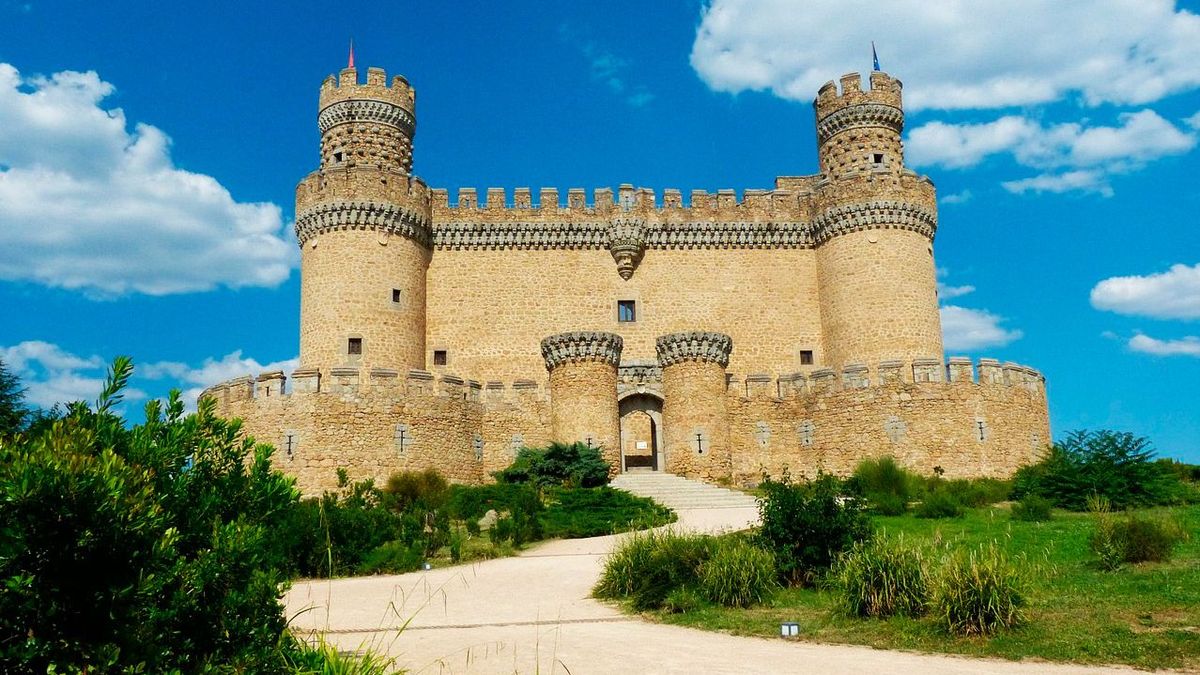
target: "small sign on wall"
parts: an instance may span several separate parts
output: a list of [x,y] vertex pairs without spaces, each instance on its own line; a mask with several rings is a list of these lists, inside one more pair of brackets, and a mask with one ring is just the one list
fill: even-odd
[[636,449],[642,450],[648,449],[649,446],[647,441],[636,441]]

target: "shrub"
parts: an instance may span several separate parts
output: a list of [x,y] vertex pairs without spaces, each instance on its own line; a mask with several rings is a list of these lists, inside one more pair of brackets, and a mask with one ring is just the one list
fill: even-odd
[[919,549],[906,543],[902,538],[879,538],[857,543],[840,560],[833,576],[833,584],[839,595],[839,602],[847,614],[860,617],[919,616],[926,612],[929,598],[928,575]]
[[1012,505],[1011,514],[1013,519],[1023,521],[1034,522],[1051,520],[1053,503],[1049,500],[1034,494],[1028,494]]
[[972,550],[952,552],[944,563],[934,585],[932,597],[932,607],[940,624],[951,634],[960,636],[989,635],[1018,625],[1024,621],[1024,608],[1026,604],[1026,582],[1015,565],[994,542]]
[[627,600],[635,611],[643,611],[662,607],[668,595],[677,589],[697,585],[700,567],[709,557],[713,546],[712,537],[696,534],[652,530],[633,534],[619,543],[605,560],[603,572],[593,591],[596,597]]
[[941,487],[962,505],[976,508],[990,505],[1008,499],[1012,490],[1012,482],[989,478],[976,478],[974,479],[956,479],[945,481]]
[[324,637],[318,637],[313,643],[303,640],[288,638],[288,642],[282,650],[288,672],[307,675],[397,675],[406,672],[398,667],[394,659],[371,652],[346,652],[338,649],[336,645],[326,642]]
[[675,513],[651,500],[605,486],[591,489],[556,489],[547,491],[548,507],[542,515],[545,537],[576,538],[598,536],[665,525],[675,520]]
[[1157,519],[1137,514],[1130,514],[1123,518],[1117,518],[1110,512],[1107,502],[1101,498],[1096,498],[1089,504],[1096,520],[1096,525],[1089,542],[1091,550],[1098,556],[1099,567],[1108,571],[1114,571],[1129,563],[1150,562],[1164,562],[1170,559],[1176,546],[1186,538],[1186,532],[1175,523],[1164,519]]
[[522,448],[511,466],[494,474],[497,480],[504,483],[530,483],[539,488],[555,486],[595,487],[608,484],[610,467],[603,459],[599,449],[579,442],[573,444],[553,443],[544,449]]
[[875,511],[884,515],[898,515],[905,512],[914,488],[918,481],[914,476],[898,465],[893,457],[885,456],[875,459],[865,460],[858,465],[853,474],[852,483],[861,493]]
[[285,626],[273,542],[282,516],[295,506],[297,495],[290,480],[270,469],[270,448],[242,439],[239,424],[214,417],[212,401],[202,401],[195,415],[185,415],[179,392],[145,405],[145,423],[129,427],[115,413],[133,369],[128,358],[117,358],[94,409],[77,402],[60,418],[37,430],[0,444],[0,637],[0,672],[97,672],[193,672],[215,670],[234,672],[279,672],[284,666],[279,645]]
[[746,607],[763,602],[778,588],[777,574],[773,558],[770,552],[756,546],[739,537],[724,537],[715,540],[710,557],[700,568],[700,590],[705,598],[714,603],[731,607]]
[[935,519],[946,518],[953,518],[961,516],[963,512],[963,507],[956,497],[947,490],[943,488],[928,492],[917,508],[916,515],[921,518]]
[[760,485],[763,494],[758,503],[762,523],[758,535],[762,546],[772,552],[781,579],[786,583],[812,583],[829,569],[839,554],[848,549],[856,542],[869,538],[871,533],[870,520],[857,498],[847,495],[844,483],[834,476],[819,474],[814,481],[794,484],[786,474],[778,481],[766,479]]
[[404,511],[416,505],[421,505],[428,510],[435,510],[444,506],[449,496],[449,483],[434,469],[430,468],[420,472],[409,471],[395,473],[389,477],[384,491],[387,506],[397,511]]
[[1152,460],[1154,453],[1147,439],[1130,434],[1103,430],[1094,432],[1078,431],[1071,433],[1068,438],[1052,446],[1048,455],[1038,464],[1021,468],[1014,477],[1013,497],[1020,499],[1026,494],[1035,494],[1050,500],[1058,507],[1078,511],[1085,510],[1089,496],[1095,494],[1105,497],[1115,510],[1180,502],[1184,494],[1178,475],[1169,466]]
[[364,557],[362,562],[356,568],[358,572],[368,574],[397,574],[419,570],[426,559],[424,547],[421,542],[406,543],[398,540],[394,540],[385,543],[368,552]]
[[452,486],[445,513],[451,518],[476,523],[489,511],[495,511],[498,517],[489,534],[494,543],[509,542],[516,546],[541,539],[544,535],[541,517],[545,509],[536,489],[527,484],[499,484],[480,486]]
[[705,606],[705,600],[694,587],[684,586],[671,590],[667,595],[662,604],[662,609],[667,612],[677,614],[695,611]]

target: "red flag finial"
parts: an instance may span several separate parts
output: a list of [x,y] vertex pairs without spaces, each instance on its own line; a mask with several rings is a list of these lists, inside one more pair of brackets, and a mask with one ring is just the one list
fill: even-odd
[[353,38],[351,38],[349,45],[349,51],[348,64],[347,68],[351,69],[355,69],[355,59]]

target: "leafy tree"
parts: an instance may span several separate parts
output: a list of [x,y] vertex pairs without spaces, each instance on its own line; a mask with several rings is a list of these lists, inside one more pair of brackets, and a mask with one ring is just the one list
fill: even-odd
[[271,552],[271,539],[298,497],[291,480],[270,469],[270,447],[241,438],[239,423],[216,418],[211,402],[202,402],[196,415],[185,415],[179,392],[145,405],[146,422],[130,428],[113,412],[133,370],[129,358],[116,358],[95,409],[79,402],[39,432],[0,442],[0,662],[2,672],[45,672],[52,665],[62,672],[280,672],[287,649],[279,576]]
[[1030,493],[1049,500],[1059,507],[1079,511],[1086,510],[1088,498],[1095,494],[1108,499],[1113,508],[1121,509],[1171,503],[1181,496],[1179,477],[1166,465],[1153,461],[1154,453],[1148,439],[1125,432],[1080,430],[1073,432],[1064,440],[1054,444],[1049,453],[1040,463],[1021,468],[1014,478],[1013,496],[1019,499]]
[[19,378],[9,370],[6,364],[0,358],[0,437],[9,436],[23,430],[30,413],[25,403],[25,390],[21,385]]

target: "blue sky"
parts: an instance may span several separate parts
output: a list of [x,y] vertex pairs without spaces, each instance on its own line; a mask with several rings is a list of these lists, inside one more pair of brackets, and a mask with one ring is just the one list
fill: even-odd
[[163,3],[89,3],[0,0],[0,356],[23,376],[37,404],[95,396],[107,360],[128,353],[139,365],[132,401],[294,362],[298,339],[298,261],[291,233],[293,186],[317,165],[316,96],[321,79],[345,65],[347,38],[355,37],[359,62],[405,74],[418,91],[415,172],[436,187],[613,187],[623,182],[660,189],[769,188],[775,176],[816,172],[811,100],[821,82],[870,67],[870,40],[877,42],[882,67],[905,82],[908,163],[934,179],[941,199],[937,251],[948,353],[998,357],[1036,366],[1049,377],[1053,431],[1108,427],[1149,435],[1161,453],[1200,463],[1200,190],[1200,21],[1197,1],[983,2],[716,0],[711,3],[344,3],[205,3],[203,11]]

